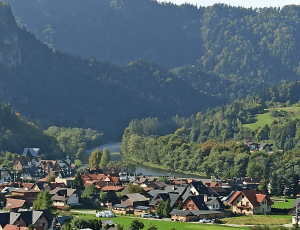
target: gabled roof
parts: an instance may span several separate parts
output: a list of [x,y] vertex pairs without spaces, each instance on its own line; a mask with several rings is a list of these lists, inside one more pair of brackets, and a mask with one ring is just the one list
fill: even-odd
[[242,194],[246,197],[253,206],[260,206],[260,203],[266,198],[268,206],[269,205],[275,204],[273,202],[266,193],[262,190],[255,189],[257,190],[245,190],[236,192],[232,197],[229,203],[230,204],[232,205],[235,199],[241,195]]
[[6,212],[0,211],[0,225],[2,226],[6,226],[4,225],[10,224],[10,212]]
[[35,224],[38,219],[42,216],[43,212],[41,211],[34,211],[30,210],[32,211],[24,211],[18,212],[22,215],[21,216],[28,226],[30,224]]
[[53,201],[65,201],[68,199],[62,196],[59,196],[56,194],[50,199]]
[[62,194],[66,194],[68,198],[69,197],[71,196],[78,190],[76,189],[66,188],[62,188],[58,187],[54,189],[49,192],[51,195],[60,194],[60,193]]
[[7,224],[3,229],[4,230],[27,230],[30,228],[26,227],[19,227],[21,226]]
[[225,206],[221,200],[219,198],[215,197],[208,197],[208,201],[204,203],[207,205],[214,205],[212,204],[216,201],[218,201],[218,202],[220,206],[219,210],[220,209],[224,209],[225,207]]
[[15,209],[23,207],[25,204],[26,206],[26,201],[24,200],[17,199],[7,198],[6,208],[11,209],[9,208],[14,209]]
[[199,210],[208,210],[208,208],[205,203],[204,200],[204,196],[200,195],[198,196],[189,196],[185,201],[184,199],[183,204],[189,199],[193,201],[193,202]]
[[60,226],[64,226],[62,225],[64,224],[66,220],[70,219],[70,216],[57,216],[56,219],[60,225]]
[[38,157],[38,153],[39,155],[40,149],[38,148],[24,148],[23,153],[22,155],[26,155],[28,152],[34,157]]
[[200,195],[210,195],[210,193],[207,188],[202,182],[203,181],[194,181],[191,183],[189,184],[191,185],[197,190]]
[[186,216],[194,216],[194,214],[189,210],[183,210],[173,209],[170,213],[171,215]]
[[34,183],[22,183],[23,188],[25,188],[32,189],[34,185]]
[[148,199],[144,196],[138,193],[134,193],[132,194],[126,194],[122,197],[126,196],[127,197],[134,202],[143,201],[148,201]]
[[[20,211],[18,212],[26,223],[28,224],[26,225],[33,224],[33,225],[43,216],[45,216],[46,220],[47,218],[48,224],[52,221],[52,219],[51,215],[49,211],[50,210],[37,211],[31,210],[28,210],[24,211]],[[49,216],[50,214],[50,218]]]

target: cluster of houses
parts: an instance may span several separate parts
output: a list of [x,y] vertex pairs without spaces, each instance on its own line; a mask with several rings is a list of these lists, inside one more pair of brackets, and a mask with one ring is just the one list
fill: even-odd
[[[156,177],[137,176],[131,177],[122,177],[117,174],[105,174],[98,168],[80,170],[79,171],[84,187],[92,185],[107,194],[105,200],[101,200],[101,205],[106,206],[116,214],[133,214],[141,216],[146,213],[155,213],[160,202],[169,201],[171,209],[170,216],[173,221],[194,221],[203,218],[220,218],[229,216],[232,212],[247,215],[270,213],[273,202],[264,191],[258,189],[260,181],[254,178],[245,178],[238,180],[229,180],[224,182],[213,179],[195,179],[168,177],[166,181]],[[74,207],[82,204],[80,199],[84,191],[72,187],[77,167],[68,160],[63,161],[45,160],[39,159],[38,149],[25,149],[22,155],[14,161],[13,169],[20,172],[17,180],[12,173],[4,169],[0,169],[0,207],[11,212],[0,212],[0,230],[10,230],[4,227],[20,226],[26,229],[31,223],[38,230],[47,229],[54,223],[58,230],[62,225],[66,217],[57,217],[54,221],[47,211],[33,211],[31,207],[40,192],[47,190],[51,194],[54,208],[63,209],[67,206]],[[141,187],[142,193],[129,193],[128,183]],[[46,178],[55,174],[55,182],[47,182]],[[94,201],[100,198],[99,194],[91,194]],[[36,181],[30,183],[30,179]]]

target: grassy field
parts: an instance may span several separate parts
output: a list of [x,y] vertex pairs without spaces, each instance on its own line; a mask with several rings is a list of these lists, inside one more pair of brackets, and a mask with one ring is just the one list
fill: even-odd
[[289,201],[287,202],[276,202],[276,199],[272,200],[274,201],[274,205],[272,205],[272,208],[288,209],[291,209],[292,206],[295,200],[296,199],[284,199]]
[[255,215],[251,216],[243,216],[228,218],[222,220],[228,224],[250,225],[280,225],[284,224],[291,223],[292,219],[292,216],[290,215]]
[[[113,218],[101,218],[101,220],[111,219],[117,224],[123,225],[127,228],[133,220],[137,219],[143,222],[145,226],[144,230],[145,229],[149,228],[151,225],[155,226],[160,230],[170,230],[174,228],[178,230],[188,230],[192,229],[203,230],[237,230],[237,228],[217,225],[207,224],[192,223],[182,222],[177,222],[163,221],[144,219],[139,218],[121,217],[117,217]],[[96,215],[74,213],[75,216],[80,216],[92,219],[97,217],[94,216]],[[248,229],[246,228],[238,228],[239,229]]]
[[244,124],[243,126],[252,130],[259,129],[257,128],[262,127],[266,125],[267,123],[270,126],[272,122],[272,119],[269,113],[265,113],[263,114],[259,114],[256,116],[257,120],[255,123],[248,124]]
[[[277,120],[281,118],[285,118],[293,120],[297,118],[300,118],[300,107],[288,107],[286,108],[272,108],[269,110],[265,109],[266,113],[262,114],[258,114],[256,117],[257,121],[254,123],[248,124],[244,124],[243,126],[252,130],[254,130],[264,126],[267,124],[270,126],[272,122],[273,119]],[[270,114],[272,111],[278,114],[281,114],[280,117],[273,116],[273,118]]]

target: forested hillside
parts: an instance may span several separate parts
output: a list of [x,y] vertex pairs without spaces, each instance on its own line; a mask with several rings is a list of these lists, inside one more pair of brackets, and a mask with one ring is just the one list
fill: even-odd
[[223,4],[216,4],[210,7],[198,7],[186,4],[179,6],[168,3],[161,3],[151,0],[106,0],[100,1],[90,0],[86,1],[74,0],[71,5],[67,0],[58,1],[48,0],[5,0],[12,5],[13,12],[21,25],[28,29],[49,46],[59,50],[88,57],[92,55],[101,60],[119,64],[128,63],[140,58],[152,61],[158,65],[167,68],[176,68],[172,72],[198,90],[213,95],[231,100],[268,87],[273,84],[279,84],[282,79],[290,81],[299,78],[300,67],[299,62],[299,45],[300,33],[298,29],[300,21],[299,17],[300,7],[296,5],[286,6],[282,8],[266,8],[256,9],[230,6]]
[[148,117],[158,117],[163,120],[171,117],[175,114],[187,116],[201,109],[219,104],[220,100],[200,92],[171,73],[151,62],[140,59],[121,67],[97,60],[93,58],[83,59],[77,56],[63,53],[48,47],[40,42],[28,31],[17,26],[11,13],[10,6],[1,2],[0,17],[0,34],[1,38],[0,73],[1,78],[0,93],[0,98],[14,105],[15,110],[44,129],[52,125],[69,127],[92,128],[104,133],[104,139],[120,140],[124,129],[132,119],[140,119]]
[[[122,140],[122,152],[125,156],[132,157],[141,162],[147,162],[160,165],[175,170],[213,175],[224,178],[231,178],[235,176],[244,176],[257,177],[263,179],[270,179],[275,172],[288,178],[296,174],[300,175],[299,165],[300,161],[300,93],[300,80],[291,83],[267,89],[249,96],[245,99],[236,100],[224,106],[206,110],[188,118],[173,117],[173,125],[176,124],[178,128],[174,133],[163,136],[157,135],[157,130],[164,128],[157,119],[133,120],[125,130]],[[270,121],[255,129],[249,129],[244,125],[256,122],[257,114],[269,113]],[[243,144],[243,140],[250,140],[259,143],[268,143],[266,150],[250,152],[250,148]]]

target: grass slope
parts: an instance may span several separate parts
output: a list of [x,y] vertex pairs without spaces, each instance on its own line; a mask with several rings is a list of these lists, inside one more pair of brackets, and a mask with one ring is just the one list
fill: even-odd
[[[133,220],[138,219],[138,220],[143,222],[145,226],[144,229],[148,229],[152,225],[157,227],[160,230],[170,230],[174,228],[178,230],[188,230],[192,229],[205,230],[231,230],[235,229],[236,230],[236,228],[232,227],[213,225],[194,223],[182,222],[178,222],[162,221],[137,218],[125,217],[118,217],[114,218],[101,218],[101,220],[104,220],[111,219],[117,224],[124,225],[126,229],[130,224],[131,224]],[[98,218],[94,216],[96,215],[79,213],[74,213],[74,215],[89,218],[91,219]],[[238,228],[241,229],[248,229],[246,228]]]
[[274,205],[272,205],[272,208],[287,209],[291,209],[292,206],[295,200],[296,199],[284,199],[289,201],[285,202],[275,202],[277,201],[272,198],[273,202],[274,200]]
[[300,120],[300,107],[289,107],[285,108],[277,108],[265,109],[266,113],[256,115],[256,117],[257,121],[255,123],[245,124],[243,126],[252,130],[255,130],[268,124],[268,126],[270,126],[273,120],[288,119],[295,120],[293,119],[299,118]]
[[248,225],[278,225],[287,224],[292,222],[292,216],[290,215],[255,215],[251,216],[242,216],[224,219],[222,220],[228,224]]

